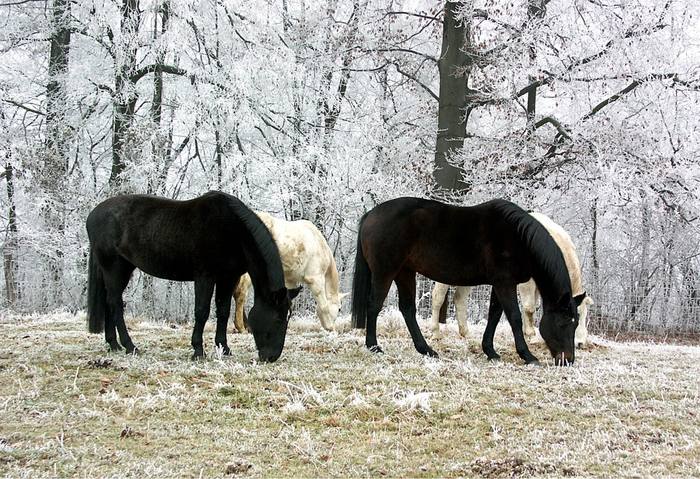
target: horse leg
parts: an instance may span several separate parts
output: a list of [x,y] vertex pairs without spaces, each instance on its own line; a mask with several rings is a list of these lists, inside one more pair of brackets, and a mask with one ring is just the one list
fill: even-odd
[[215,283],[211,278],[199,278],[195,280],[195,322],[192,335],[191,343],[194,350],[192,358],[194,360],[204,357],[203,342],[203,331],[210,312],[210,305],[212,296],[214,291]]
[[515,341],[516,350],[518,354],[527,364],[538,363],[538,359],[530,352],[524,337],[522,319],[518,305],[516,288],[514,285],[504,287],[498,286],[493,288],[497,295],[500,303],[503,308],[512,330]]
[[431,329],[433,338],[438,339],[441,337],[439,321],[440,314],[440,310],[446,298],[449,286],[443,283],[435,282],[432,292],[431,319]]
[[399,273],[395,280],[397,285],[399,300],[399,308],[403,316],[417,351],[422,354],[432,357],[438,357],[438,355],[433,349],[429,347],[417,323],[416,316],[415,293],[416,286],[415,279],[416,272],[405,269]]
[[583,300],[582,304],[578,306],[579,320],[579,324],[575,332],[575,345],[579,348],[583,348],[587,346],[588,340],[587,318],[589,305],[593,304],[593,300],[588,296]]
[[324,276],[320,275],[315,275],[313,276],[304,277],[304,282],[308,284],[317,304],[317,315],[323,328],[328,331],[334,331],[334,324],[331,323],[329,303],[326,296],[325,289]]
[[234,287],[237,283],[238,279],[230,279],[217,280],[216,285],[215,301],[216,309],[217,324],[215,336],[215,346],[223,348],[223,355],[230,355],[230,349],[227,343],[227,326],[231,308],[232,295]]
[[105,339],[109,346],[110,351],[116,352],[122,349],[117,340],[116,325],[114,321],[113,314],[109,305],[109,303],[106,307],[105,322]]
[[135,267],[131,264],[121,258],[117,258],[112,263],[109,268],[104,270],[104,275],[108,313],[105,322],[105,333],[107,342],[110,343],[110,348],[114,351],[119,349],[116,341],[115,326],[118,332],[120,343],[126,350],[126,354],[139,353],[128,333],[124,320],[124,305],[122,295],[129,281]]
[[235,313],[234,324],[237,332],[242,333],[246,331],[245,313],[244,308],[251,283],[250,278],[247,273],[240,277],[234,290],[235,308]]
[[499,301],[495,291],[495,287],[492,286],[487,323],[482,340],[482,350],[487,356],[489,360],[499,360],[500,356],[496,352],[493,346],[493,342],[495,331],[503,311],[501,304]]
[[531,339],[535,337],[536,333],[534,321],[534,314],[536,309],[537,295],[537,289],[534,280],[530,279],[528,282],[519,284],[517,288],[519,292],[523,310],[523,331],[526,337]]
[[466,338],[469,336],[469,330],[467,321],[468,301],[471,288],[469,287],[457,287],[455,291],[454,300],[459,331],[461,337]]
[[380,353],[384,352],[377,342],[376,331],[377,317],[382,308],[385,299],[389,291],[392,279],[390,278],[380,278],[376,275],[372,274],[370,295],[369,296],[369,303],[367,307],[366,330],[366,346],[370,351]]

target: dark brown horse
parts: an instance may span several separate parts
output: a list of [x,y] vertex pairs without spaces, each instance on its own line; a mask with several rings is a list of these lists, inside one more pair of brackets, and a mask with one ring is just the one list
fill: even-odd
[[363,216],[359,227],[353,286],[352,315],[354,327],[366,327],[366,347],[373,351],[382,352],[376,340],[376,321],[392,282],[397,283],[399,306],[417,350],[423,354],[438,356],[425,341],[416,321],[415,278],[417,272],[438,282],[461,286],[492,285],[488,319],[481,346],[490,360],[500,358],[493,347],[493,337],[498,322],[504,310],[512,329],[518,354],[527,363],[537,362],[537,358],[530,352],[523,336],[522,321],[517,300],[516,285],[533,277],[541,293],[544,311],[540,326],[541,334],[557,364],[571,364],[574,360],[574,334],[577,324],[576,307],[564,258],[559,248],[545,228],[525,211],[513,203],[498,199],[471,207],[458,207],[420,198],[398,198],[378,205]]
[[268,230],[256,215],[236,197],[220,192],[211,192],[186,202],[144,195],[122,195],[105,200],[93,209],[86,222],[90,245],[88,292],[88,323],[90,332],[99,333],[104,329],[106,340],[112,350],[120,350],[115,329],[119,332],[119,340],[128,353],[137,352],[124,323],[122,295],[135,268],[156,277],[178,281],[195,281],[195,323],[192,335],[193,359],[204,356],[202,333],[210,311],[211,298],[216,287],[215,299],[217,323],[215,343],[229,355],[226,333],[233,289],[242,273],[249,272],[255,288],[254,305],[248,316],[248,324],[253,333],[260,360],[273,362],[280,356],[284,345],[291,298],[285,286],[281,262],[277,248]]

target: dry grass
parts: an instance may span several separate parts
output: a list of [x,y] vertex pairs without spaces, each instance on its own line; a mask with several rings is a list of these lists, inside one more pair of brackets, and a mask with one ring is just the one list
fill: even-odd
[[[380,342],[387,353],[375,356],[365,351],[360,333],[326,334],[310,319],[291,327],[282,358],[275,365],[258,365],[251,336],[229,334],[233,357],[219,358],[211,350],[207,361],[190,362],[189,327],[133,321],[129,324],[136,344],[145,352],[140,358],[107,353],[100,337],[87,334],[83,318],[64,314],[26,317],[0,316],[0,474],[16,477],[67,476],[218,476],[241,477],[359,476],[416,477],[455,476],[480,477],[603,476],[647,477],[700,475],[700,402],[697,377],[700,348],[605,342],[579,354],[575,368],[524,367],[514,353],[510,332],[503,329],[496,340],[504,360],[494,364],[485,362],[476,339],[464,343],[452,328],[445,339],[430,342],[441,354],[441,360],[426,359],[415,352],[400,319],[392,312],[380,320]],[[535,353],[545,358],[543,346],[534,345]]]

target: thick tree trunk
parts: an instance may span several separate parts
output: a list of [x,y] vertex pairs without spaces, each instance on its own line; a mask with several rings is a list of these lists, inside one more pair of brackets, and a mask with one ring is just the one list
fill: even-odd
[[[112,166],[109,183],[113,189],[120,190],[122,185],[122,175],[126,166],[125,148],[127,143],[127,136],[133,121],[137,98],[135,91],[135,86],[130,76],[136,64],[136,54],[138,46],[135,39],[125,47],[121,64],[115,65],[114,109],[112,147]],[[139,0],[123,0],[121,11],[121,32],[123,36],[135,35],[139,28],[141,14],[139,8]]]
[[463,178],[463,170],[449,162],[450,156],[463,147],[468,115],[468,81],[470,70],[470,61],[466,51],[469,44],[469,25],[466,20],[457,18],[458,10],[463,2],[446,1],[444,12],[442,48],[439,63],[440,84],[437,138],[434,165],[434,178],[439,192],[443,193],[466,190],[467,186]]
[[[544,18],[546,11],[545,5],[548,0],[528,0],[527,7],[527,15],[528,23],[530,24]],[[527,105],[526,109],[527,127],[529,131],[534,131],[536,110],[536,94],[537,90],[536,86],[534,86],[528,90]],[[529,48],[529,56],[531,68],[535,66],[536,56],[536,51],[532,43]],[[533,84],[536,78],[530,75],[529,80],[530,84]]]

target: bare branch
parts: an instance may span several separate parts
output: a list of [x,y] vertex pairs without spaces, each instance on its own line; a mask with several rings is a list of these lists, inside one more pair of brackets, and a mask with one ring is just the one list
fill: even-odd
[[552,116],[546,116],[537,121],[534,126],[534,129],[538,129],[546,124],[550,124],[555,127],[561,136],[571,141],[571,134],[557,119]]
[[105,91],[110,94],[113,98],[115,94],[113,89],[109,86],[104,84],[99,84],[94,82],[90,80],[90,81],[98,90]]
[[[578,67],[583,66],[596,60],[604,56],[619,39],[618,37],[610,39],[598,52],[575,61],[568,65],[560,74],[556,74],[547,72],[545,77],[535,81],[518,91],[515,95],[517,97],[527,94],[530,90],[548,84],[563,77],[565,73],[569,73]],[[661,23],[657,23],[650,28],[637,31],[632,30],[625,32],[622,38],[627,39],[640,37],[657,31],[663,29],[666,25]]]
[[17,0],[19,1],[10,2],[6,2],[0,3],[0,7],[5,7],[21,5],[29,3],[45,3],[45,0]]
[[40,116],[45,116],[45,113],[36,109],[20,103],[10,99],[3,99],[4,102],[11,104],[28,112],[33,113]]
[[439,96],[432,91],[429,87],[419,80],[413,75],[412,75],[407,72],[403,71],[397,63],[393,63],[398,73],[399,73],[415,82],[420,86],[427,92],[437,101],[439,101]]
[[136,83],[144,76],[150,73],[153,73],[157,71],[182,76],[187,76],[187,71],[179,67],[171,65],[157,64],[152,64],[145,67],[139,69],[134,72],[129,78],[131,83]]
[[496,19],[489,15],[488,11],[481,9],[475,9],[473,17],[489,21],[515,33],[521,34],[522,30],[514,26]]
[[384,17],[391,15],[398,15],[411,16],[419,18],[427,19],[431,21],[437,21],[443,24],[443,21],[439,17],[442,12],[442,8],[438,14],[432,17],[430,16],[414,12],[402,11],[390,11],[385,13]]
[[437,65],[438,63],[438,59],[430,55],[421,52],[406,48],[400,48],[397,47],[393,48],[384,48],[372,49],[364,50],[364,52],[400,52],[413,54],[429,60],[433,62]]

